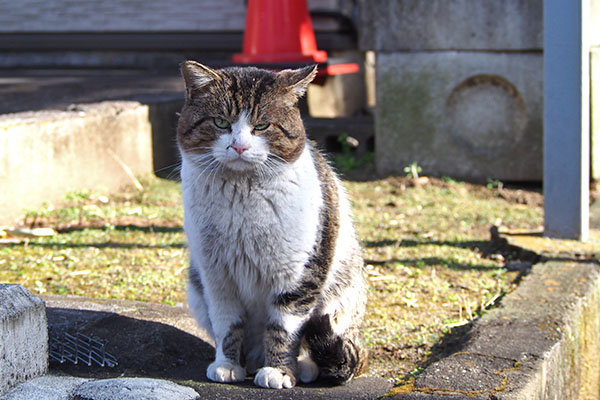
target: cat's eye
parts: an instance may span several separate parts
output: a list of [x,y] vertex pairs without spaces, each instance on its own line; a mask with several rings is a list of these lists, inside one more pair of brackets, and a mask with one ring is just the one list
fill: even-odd
[[225,129],[229,128],[231,124],[230,123],[230,122],[224,119],[215,117],[213,120],[214,123],[218,128]]
[[255,130],[261,131],[266,129],[271,125],[268,123],[261,123],[263,124],[258,124],[254,126],[254,130]]

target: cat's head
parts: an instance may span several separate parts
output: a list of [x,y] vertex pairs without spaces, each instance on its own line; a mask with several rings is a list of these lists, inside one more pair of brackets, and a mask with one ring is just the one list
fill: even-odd
[[200,165],[221,166],[234,171],[249,171],[295,161],[303,151],[306,140],[305,132],[297,105],[298,100],[304,93],[316,74],[316,67],[312,66],[300,69],[275,72],[248,67],[234,67],[216,70],[192,61],[187,61],[181,66],[186,88],[186,101],[179,120],[177,137],[179,147],[184,156]]

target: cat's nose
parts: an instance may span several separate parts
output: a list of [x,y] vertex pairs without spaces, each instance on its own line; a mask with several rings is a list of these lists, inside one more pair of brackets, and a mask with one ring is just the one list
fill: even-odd
[[236,143],[232,145],[233,149],[240,155],[247,150],[250,147]]

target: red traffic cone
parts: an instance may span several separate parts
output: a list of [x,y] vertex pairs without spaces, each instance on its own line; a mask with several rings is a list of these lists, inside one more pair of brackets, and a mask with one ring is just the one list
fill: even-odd
[[286,63],[321,63],[327,61],[327,52],[317,49],[312,23],[305,0],[248,0],[248,4],[243,46],[243,52],[233,55],[233,62],[250,64],[257,63],[271,64]]

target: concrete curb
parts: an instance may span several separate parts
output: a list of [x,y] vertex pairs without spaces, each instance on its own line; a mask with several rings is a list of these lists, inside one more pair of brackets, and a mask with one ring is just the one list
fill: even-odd
[[19,285],[0,285],[0,395],[27,379],[44,374],[48,367],[48,345],[47,322],[44,303],[38,298],[30,294],[26,289]]
[[515,291],[504,298],[499,307],[488,312],[473,326],[467,337],[453,353],[429,366],[409,384],[392,389],[390,393],[394,399],[449,399],[477,398],[482,399],[558,399],[597,398],[600,391],[600,321],[597,310],[600,306],[600,275],[598,263],[589,262],[564,261],[548,261],[534,266]]
[[24,208],[38,207],[44,202],[52,202],[62,198],[67,191],[77,189],[99,189],[114,190],[127,183],[131,183],[135,177],[152,171],[152,128],[149,119],[149,107],[136,102],[105,102],[74,106],[68,111],[43,111],[0,115],[0,159],[3,163],[3,172],[0,184],[9,196],[0,196],[0,216],[7,222],[22,215]]

